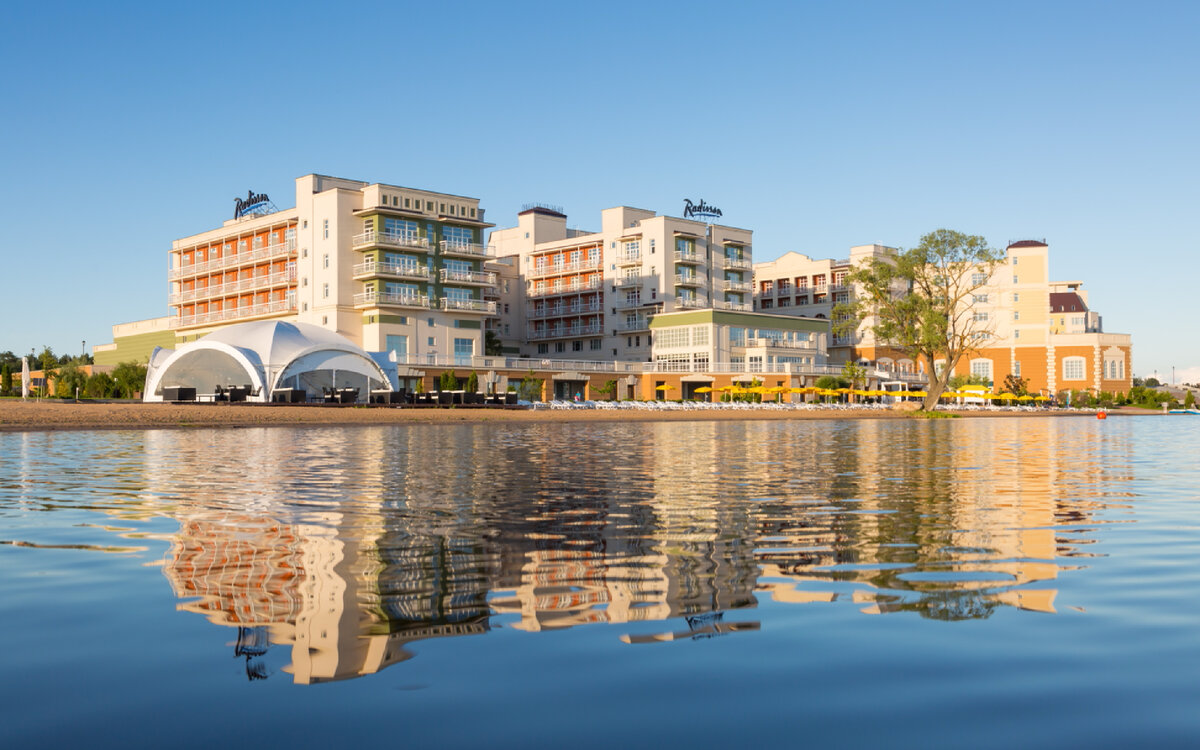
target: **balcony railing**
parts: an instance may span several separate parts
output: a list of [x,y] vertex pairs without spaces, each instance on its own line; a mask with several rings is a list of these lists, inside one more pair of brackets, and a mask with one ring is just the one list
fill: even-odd
[[423,280],[428,281],[430,277],[428,267],[411,263],[398,263],[383,261],[369,261],[353,266],[353,273],[354,277],[377,275],[391,276]]
[[176,329],[229,321],[240,320],[267,315],[294,313],[296,309],[296,303],[284,300],[270,302],[225,309],[218,311],[179,316],[170,322],[171,327]]
[[726,291],[735,292],[749,293],[753,291],[753,282],[745,281],[721,280],[717,287]]
[[351,240],[351,248],[356,250],[374,247],[389,247],[428,251],[429,243],[427,239],[412,233],[401,233],[379,232],[372,230],[353,236]]
[[649,318],[640,316],[632,320],[621,320],[616,327],[618,331],[629,332],[647,330],[649,326]]
[[674,253],[674,262],[678,263],[699,264],[703,262],[703,257],[698,253],[693,251],[691,252],[675,250]]
[[575,280],[566,284],[558,284],[540,289],[532,288],[528,291],[528,297],[540,297],[581,292],[600,289],[602,286],[602,280],[598,278],[590,281],[583,281]]
[[168,296],[168,305],[176,305],[196,300],[202,300],[219,298],[247,291],[263,290],[292,283],[296,280],[296,272],[292,270],[257,276],[251,278],[217,284],[173,293]]
[[752,303],[745,302],[723,301],[718,300],[712,303],[712,308],[719,310],[742,311],[752,311],[753,307]]
[[291,240],[280,243],[276,243],[243,252],[234,253],[218,258],[202,262],[176,267],[169,270],[169,280],[175,280],[192,276],[196,276],[286,256],[295,252],[295,241]]
[[704,282],[703,278],[696,275],[676,274],[674,277],[674,282],[676,286],[690,286],[694,287],[703,286]]
[[493,254],[490,247],[478,244],[443,240],[439,243],[441,255],[477,258],[491,257]]
[[640,276],[623,276],[618,278],[614,281],[614,285],[618,288],[638,287],[642,285],[644,279]]
[[471,299],[460,299],[445,297],[441,297],[441,308],[447,310],[485,313],[486,314],[496,314],[496,303],[491,301]]
[[731,258],[727,257],[723,259],[722,266],[724,269],[731,270],[747,270],[752,269],[752,260],[745,258]]
[[618,252],[615,259],[616,264],[620,266],[637,265],[641,263],[642,257],[640,250],[635,252]]
[[456,284],[479,285],[494,286],[497,278],[495,273],[490,272],[468,271],[464,271],[444,268],[440,270],[440,279],[443,284]]
[[567,273],[573,273],[583,271],[597,270],[603,267],[602,258],[595,258],[587,258],[572,262],[555,264],[535,264],[529,275],[530,278],[538,278]]
[[710,305],[703,297],[675,297],[675,305],[677,308],[694,309],[701,309],[706,308]]
[[557,326],[537,331],[529,331],[529,340],[537,340],[595,335],[602,333],[602,324],[598,323],[572,326]]
[[540,309],[535,307],[528,310],[527,317],[533,319],[574,315],[599,312],[604,308],[597,302],[592,303],[580,303],[568,305],[557,305],[547,306]]
[[430,299],[427,295],[407,293],[381,292],[370,291],[353,295],[354,306],[388,306],[427,309],[431,309]]
[[746,338],[743,345],[747,348],[765,347],[768,348],[781,348],[797,350],[804,350],[819,351],[819,347],[815,342],[807,341],[789,341],[781,339],[763,338]]

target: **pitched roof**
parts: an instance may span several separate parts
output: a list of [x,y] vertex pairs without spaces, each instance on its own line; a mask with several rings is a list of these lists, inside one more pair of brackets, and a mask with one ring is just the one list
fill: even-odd
[[1051,312],[1083,312],[1088,310],[1087,306],[1079,295],[1075,292],[1052,292],[1050,295],[1050,306]]

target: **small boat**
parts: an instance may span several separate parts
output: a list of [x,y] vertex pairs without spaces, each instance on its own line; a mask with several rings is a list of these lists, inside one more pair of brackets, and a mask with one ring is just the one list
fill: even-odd
[[1193,408],[1191,409],[1173,409],[1168,411],[1169,414],[1181,414],[1200,415],[1200,409]]

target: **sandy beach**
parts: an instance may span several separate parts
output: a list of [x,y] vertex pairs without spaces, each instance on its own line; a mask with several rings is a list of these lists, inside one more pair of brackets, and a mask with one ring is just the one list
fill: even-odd
[[[28,430],[127,429],[325,425],[345,426],[362,425],[558,422],[779,420],[846,419],[912,419],[906,412],[876,409],[812,410],[776,410],[772,409],[647,411],[462,408],[400,408],[309,405],[304,406],[220,404],[75,403],[68,401],[11,401],[0,401],[0,431]],[[987,411],[957,413],[961,418],[1094,417],[1093,412],[1057,410],[1025,412]],[[1117,410],[1112,415],[1153,413],[1140,410],[1134,412]]]

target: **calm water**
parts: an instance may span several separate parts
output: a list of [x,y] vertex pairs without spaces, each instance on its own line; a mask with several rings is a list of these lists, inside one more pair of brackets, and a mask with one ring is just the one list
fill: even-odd
[[1074,747],[1195,746],[1200,743],[1200,419],[1185,417],[1078,419],[444,426],[0,434],[0,733],[4,747],[82,745],[324,747],[385,742],[403,747],[670,746]]

